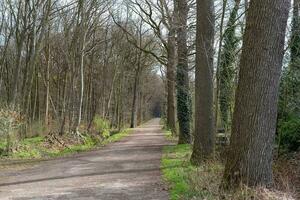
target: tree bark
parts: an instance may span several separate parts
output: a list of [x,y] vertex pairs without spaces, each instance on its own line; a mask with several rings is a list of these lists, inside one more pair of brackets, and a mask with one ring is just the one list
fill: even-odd
[[222,188],[233,188],[239,186],[240,183],[250,186],[268,186],[272,184],[272,154],[276,125],[278,91],[279,81],[284,51],[285,32],[290,4],[290,0],[252,0],[249,6],[243,48],[240,65],[239,81],[236,95],[235,108],[233,119],[231,142],[225,169]]
[[[138,102],[137,104],[138,97],[138,93],[139,75],[140,75],[139,71],[140,67],[138,67],[138,69],[136,71],[134,83],[133,99],[132,103],[131,120],[130,128],[135,128],[137,125],[137,110]],[[140,65],[139,63],[138,65]]]
[[230,115],[231,106],[233,102],[234,83],[235,75],[235,68],[234,64],[236,59],[236,54],[238,46],[238,39],[236,35],[236,23],[238,15],[238,12],[240,4],[240,0],[235,0],[235,4],[233,9],[230,14],[226,29],[223,36],[224,40],[223,47],[222,45],[220,60],[218,68],[219,68],[219,90],[218,97],[220,108],[221,119],[222,125],[225,129],[226,133],[227,133],[230,127],[229,126],[231,120]]
[[222,9],[221,21],[219,31],[220,36],[218,46],[218,53],[216,71],[215,77],[216,81],[216,87],[214,95],[214,105],[215,109],[214,116],[215,117],[214,121],[215,125],[215,129],[217,130],[219,115],[219,103],[220,85],[220,65],[222,48],[223,40],[223,29],[225,16],[226,12],[227,0],[223,0]]
[[191,162],[196,165],[200,164],[201,160],[210,158],[213,154],[214,150],[214,126],[213,103],[213,60],[214,52],[213,48],[214,42],[214,7],[213,0],[197,0],[197,25],[196,48],[197,51],[196,56],[195,98],[195,137],[192,157],[191,158]]
[[300,53],[300,15],[299,11],[300,1],[298,0],[294,0],[293,11],[292,29],[291,42],[291,56],[290,65],[291,71],[292,71],[296,72],[299,68],[300,69],[299,63]]
[[[80,47],[79,49],[80,53],[80,60],[79,64],[80,70],[80,97],[78,111],[78,116],[74,131],[77,133],[81,122],[82,114],[83,103],[84,87],[85,87],[84,82],[84,64],[86,36],[87,33],[85,29],[87,28],[86,25],[86,14],[84,10],[84,1],[80,0],[82,1],[79,1],[79,8],[78,12],[79,12],[81,16],[80,29],[80,35],[79,39],[80,39],[79,43]],[[78,15],[78,21],[79,19],[79,13]]]
[[48,128],[49,122],[49,103],[50,85],[50,66],[51,60],[50,62],[51,57],[50,50],[50,35],[51,27],[52,26],[48,25],[47,43],[46,52],[46,89],[45,106],[45,124],[46,128]]
[[166,74],[167,81],[167,124],[168,128],[172,131],[173,134],[176,134],[176,124],[175,103],[175,86],[176,82],[175,77],[176,54],[176,40],[175,35],[176,33],[174,25],[171,26],[174,26],[170,28],[168,38],[168,54],[167,75]]
[[191,112],[191,99],[189,86],[188,61],[187,35],[187,27],[188,9],[187,0],[177,0],[178,14],[177,42],[178,48],[178,54],[177,77],[177,116],[179,123],[179,139],[178,144],[184,144],[191,142],[190,130]]

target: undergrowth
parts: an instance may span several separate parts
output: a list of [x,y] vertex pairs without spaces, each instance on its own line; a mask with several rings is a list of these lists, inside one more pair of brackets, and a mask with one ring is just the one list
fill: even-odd
[[[119,141],[130,133],[130,129],[125,129],[109,137],[107,137],[100,141],[90,135],[85,135],[84,140],[79,143],[69,144],[64,147],[60,147],[53,145],[47,145],[46,138],[44,137],[38,137],[28,138],[18,142],[18,146],[8,157],[4,154],[5,155],[0,155],[0,158],[17,159],[32,159],[47,158],[64,156],[70,154],[91,150],[113,142]],[[3,149],[6,145],[6,141],[0,141],[0,149]]]

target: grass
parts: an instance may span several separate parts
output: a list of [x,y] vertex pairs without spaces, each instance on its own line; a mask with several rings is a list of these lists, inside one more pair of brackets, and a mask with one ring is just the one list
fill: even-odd
[[244,186],[235,191],[224,192],[219,190],[219,186],[223,177],[224,164],[218,160],[212,160],[208,162],[203,162],[201,166],[197,167],[191,165],[190,158],[192,151],[191,145],[176,145],[174,146],[166,146],[163,151],[161,166],[164,179],[169,184],[170,199],[173,200],[216,200],[220,199],[227,200],[274,200],[291,199],[288,193],[281,192],[274,190],[270,190],[263,188],[256,188],[254,189]]
[[187,175],[193,168],[188,161],[188,157],[190,156],[191,149],[190,145],[179,145],[175,146],[168,146],[164,148],[164,154],[162,160],[162,170],[164,178],[170,185],[170,199],[172,200],[183,199],[187,199],[191,197],[193,193],[189,184]]
[[175,137],[174,136],[170,130],[164,129],[163,131],[165,135],[165,137],[169,140],[174,140],[177,138]]
[[[114,142],[118,141],[130,134],[130,129],[125,129],[105,139],[99,143],[95,141],[90,137],[87,137],[82,144],[71,145],[66,148],[61,149],[55,148],[49,148],[44,145],[44,137],[37,137],[25,139],[19,142],[17,150],[16,150],[9,155],[9,159],[33,159],[48,158],[59,157],[67,155],[86,151],[94,149],[108,144]],[[0,142],[0,149],[4,149],[7,143],[4,142]]]
[[115,134],[103,141],[101,145],[107,145],[105,144],[116,142],[122,139],[130,134],[131,130],[132,129],[127,129],[123,130],[120,132],[116,134]]
[[212,200],[219,199],[219,194],[218,189],[220,181],[220,177],[222,177],[223,166],[218,161],[214,161],[207,163],[203,163],[203,165],[199,167],[193,166],[190,162],[190,158],[192,151],[191,145],[184,144],[186,145],[181,145],[171,146],[165,147],[162,160],[162,170],[164,178],[169,184],[170,188],[170,200],[180,200],[201,199]]

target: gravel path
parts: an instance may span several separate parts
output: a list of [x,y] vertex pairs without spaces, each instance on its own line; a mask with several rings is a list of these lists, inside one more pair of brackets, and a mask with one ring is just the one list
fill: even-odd
[[160,162],[163,146],[168,144],[164,137],[159,124],[159,119],[153,119],[142,127],[136,128],[132,134],[121,141],[108,145],[100,150],[78,154],[71,157],[42,162],[30,168],[16,171],[5,172],[5,170],[0,172],[0,199],[3,200],[168,200],[168,192],[164,190],[164,186],[161,179],[160,166]]

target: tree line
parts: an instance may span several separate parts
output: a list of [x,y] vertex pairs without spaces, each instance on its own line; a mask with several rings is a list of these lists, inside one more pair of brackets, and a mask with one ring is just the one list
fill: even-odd
[[[230,136],[230,143],[224,175],[221,188],[234,188],[242,183],[251,186],[272,186],[272,162],[276,138],[278,152],[283,146],[282,137],[288,147],[292,142],[295,149],[299,148],[299,116],[299,99],[295,99],[299,93],[299,74],[293,65],[297,65],[299,27],[299,2],[294,1],[291,29],[287,26],[290,8],[290,1],[231,1],[216,1],[209,0],[201,1],[173,0],[175,1],[128,0],[126,5],[136,16],[147,24],[146,29],[150,28],[162,44],[163,51],[153,50],[150,54],[165,66],[165,77],[167,81],[165,115],[167,127],[175,134],[179,136],[179,144],[193,143],[193,153],[190,161],[196,165],[213,158],[215,154],[215,141],[218,131]],[[290,92],[279,94],[280,90],[285,90]],[[291,78],[291,70],[295,77]],[[292,106],[290,111],[287,105]],[[282,84],[279,88],[280,78]],[[290,80],[292,85],[287,85]],[[280,99],[278,106],[278,95]]]
[[[109,12],[115,5],[112,1],[100,0],[86,0],[72,1],[50,0],[5,0],[0,3],[1,14],[0,21],[0,42],[1,46],[0,53],[0,100],[2,110],[14,110],[23,117],[22,132],[22,138],[27,136],[28,130],[33,129],[37,126],[42,126],[49,130],[55,131],[62,135],[66,132],[79,132],[80,127],[83,123],[85,128],[89,129],[96,115],[109,121],[112,127],[119,129],[128,124],[134,127],[151,117],[155,111],[160,113],[160,97],[163,92],[163,82],[156,72],[154,60],[149,54],[139,51],[113,21]],[[147,49],[153,49],[152,36],[140,28],[144,25],[140,23],[127,25],[127,30],[136,43]]]

